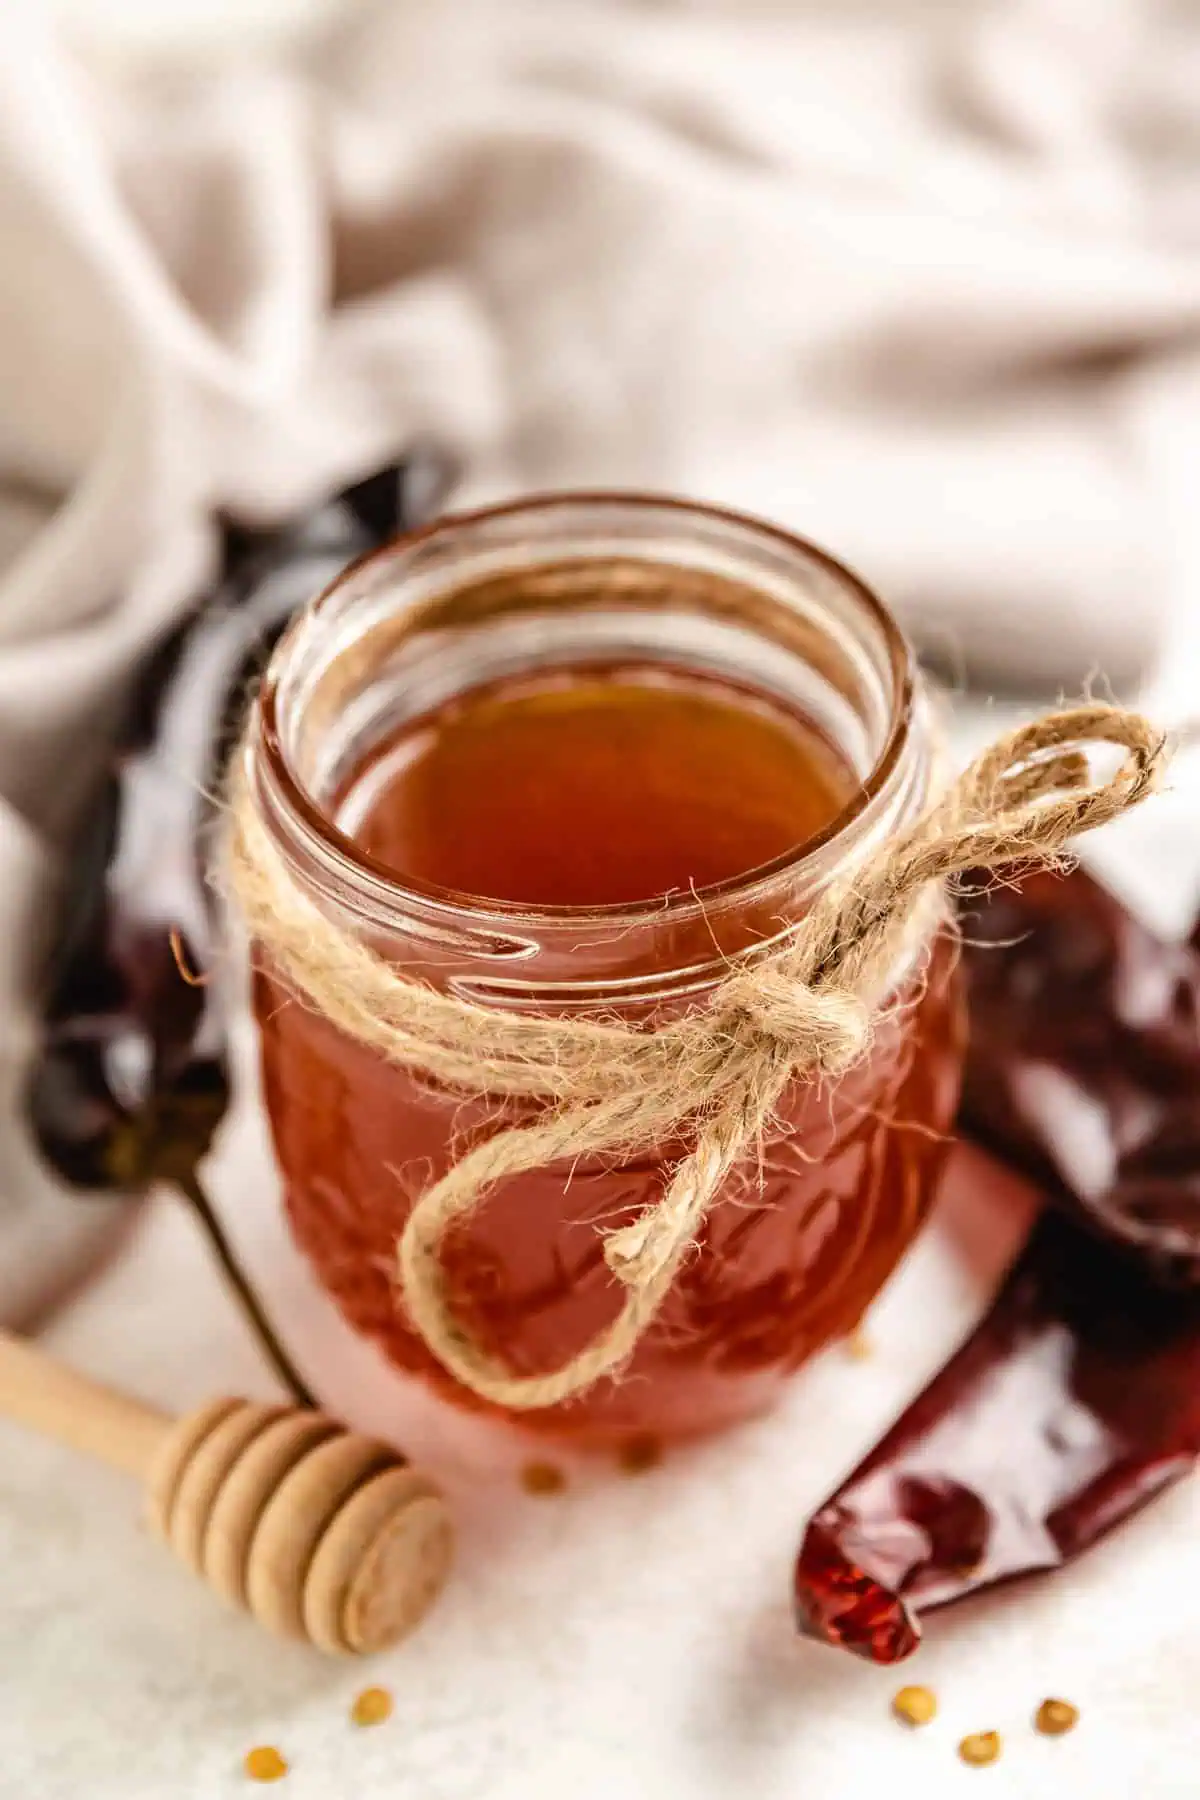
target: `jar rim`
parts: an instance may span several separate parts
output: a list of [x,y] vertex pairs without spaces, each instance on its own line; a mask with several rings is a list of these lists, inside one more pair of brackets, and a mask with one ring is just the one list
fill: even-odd
[[[649,491],[607,488],[549,490],[482,507],[447,513],[354,559],[310,602],[277,646],[265,671],[255,705],[261,753],[274,797],[304,832],[336,860],[339,875],[368,879],[377,897],[385,892],[398,903],[423,905],[460,920],[498,919],[513,925],[621,924],[686,917],[749,895],[783,878],[797,876],[862,820],[888,788],[910,744],[917,680],[914,652],[894,616],[864,580],[839,559],[807,537],[761,517],[717,504]],[[592,905],[533,904],[501,899],[399,876],[394,868],[362,848],[335,820],[298,775],[286,752],[279,720],[279,690],[289,651],[301,623],[319,616],[350,584],[429,543],[473,528],[571,509],[657,512],[727,526],[814,564],[855,600],[881,638],[891,682],[889,727],[878,753],[845,805],[824,827],[769,861],[719,882],[635,901]]]

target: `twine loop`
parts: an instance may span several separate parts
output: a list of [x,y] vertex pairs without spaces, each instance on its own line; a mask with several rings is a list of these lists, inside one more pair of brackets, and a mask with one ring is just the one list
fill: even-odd
[[[771,951],[742,958],[694,1011],[657,1028],[643,1029],[611,1020],[520,1015],[459,999],[409,978],[366,947],[338,917],[318,906],[284,859],[259,814],[249,777],[254,725],[234,765],[226,856],[227,879],[251,937],[298,998],[386,1059],[459,1092],[539,1101],[537,1114],[476,1144],[416,1200],[397,1249],[400,1284],[407,1313],[431,1350],[461,1383],[489,1400],[516,1410],[553,1406],[620,1369],[656,1314],[729,1176],[763,1135],[790,1081],[835,1079],[865,1052],[897,962],[939,885],[968,869],[1055,861],[1073,837],[1115,818],[1158,787],[1170,755],[1167,739],[1135,711],[1092,704],[1053,713],[1004,737],[981,755],[915,824],[902,830],[818,898],[807,915]],[[671,1170],[660,1198],[604,1238],[603,1257],[624,1294],[617,1317],[559,1369],[522,1376],[488,1353],[454,1315],[441,1258],[442,1242],[467,1220],[497,1183],[550,1163],[588,1157],[645,1155],[682,1136],[691,1146]],[[1094,773],[1089,750],[1104,746],[1120,753],[1116,769],[1105,777]]]

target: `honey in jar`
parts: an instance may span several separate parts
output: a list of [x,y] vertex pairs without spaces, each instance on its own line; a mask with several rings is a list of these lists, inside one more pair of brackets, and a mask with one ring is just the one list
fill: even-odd
[[[803,542],[727,514],[623,496],[559,497],[449,521],[362,564],[317,605],[277,655],[261,698],[252,772],[259,807],[294,875],[399,968],[465,998],[531,1011],[600,1013],[650,1025],[696,1004],[726,972],[729,956],[778,940],[829,882],[918,811],[929,779],[922,704],[904,644],[882,608],[848,573]],[[621,1376],[521,1422],[590,1441],[708,1431],[764,1407],[807,1356],[852,1329],[916,1233],[934,1193],[956,1095],[961,1040],[951,944],[936,933],[900,967],[868,1055],[831,1088],[794,1080],[768,1142],[711,1211],[700,1242]],[[290,995],[260,958],[255,984],[265,1093],[291,1229],[344,1315],[395,1363],[459,1403],[497,1410],[457,1384],[406,1319],[395,1278],[395,1246],[416,1196],[474,1140],[517,1116],[515,1105],[451,1092],[386,1062]],[[558,1368],[617,1313],[622,1297],[602,1258],[601,1235],[655,1200],[685,1144],[663,1143],[637,1161],[548,1167],[503,1182],[442,1248],[452,1309],[483,1347],[520,1375]]]
[[744,875],[806,842],[831,824],[853,794],[854,776],[806,720],[731,684],[681,669],[644,665],[612,668],[567,667],[464,694],[386,739],[349,781],[333,815],[345,833],[395,878],[521,906],[592,909],[687,895]]

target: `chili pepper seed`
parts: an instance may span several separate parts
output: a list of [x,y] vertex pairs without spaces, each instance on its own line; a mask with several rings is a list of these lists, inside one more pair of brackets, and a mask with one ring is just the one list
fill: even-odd
[[1034,1723],[1037,1731],[1045,1735],[1056,1736],[1063,1735],[1072,1730],[1079,1720],[1079,1709],[1067,1701],[1053,1698],[1043,1700],[1035,1715]]
[[362,1690],[354,1701],[351,1711],[352,1722],[361,1727],[368,1727],[382,1724],[392,1715],[394,1701],[390,1691],[382,1687],[375,1686]]
[[642,1433],[630,1437],[621,1445],[618,1455],[619,1468],[627,1475],[638,1475],[653,1469],[661,1462],[663,1453],[661,1440],[649,1433]]
[[919,1684],[902,1687],[895,1695],[890,1706],[894,1716],[900,1722],[914,1728],[928,1724],[937,1714],[937,1699],[932,1690]]
[[958,1747],[958,1753],[962,1761],[970,1766],[977,1767],[987,1766],[997,1760],[1001,1751],[1001,1737],[997,1731],[986,1731],[967,1735],[961,1740]]
[[254,1747],[245,1754],[244,1769],[248,1779],[262,1783],[274,1782],[286,1776],[289,1771],[289,1765],[278,1749],[273,1746],[262,1745]]
[[521,1470],[521,1484],[528,1494],[540,1496],[554,1495],[562,1492],[566,1485],[566,1477],[561,1468],[554,1464],[534,1461],[527,1464]]

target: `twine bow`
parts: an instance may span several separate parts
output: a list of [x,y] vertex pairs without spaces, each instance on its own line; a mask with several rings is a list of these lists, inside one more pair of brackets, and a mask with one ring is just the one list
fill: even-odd
[[[835,1078],[864,1053],[892,971],[932,886],[973,867],[1052,861],[1072,837],[1117,817],[1158,787],[1169,756],[1167,739],[1138,714],[1102,704],[1054,713],[1003,738],[974,762],[925,815],[822,895],[779,947],[737,965],[698,1009],[654,1030],[609,1021],[521,1015],[468,1002],[404,977],[310,899],[275,848],[247,787],[245,752],[234,765],[227,873],[250,934],[295,993],[349,1035],[393,1062],[462,1092],[540,1100],[537,1117],[502,1129],[470,1150],[418,1198],[398,1246],[400,1284],[411,1321],[446,1368],[473,1392],[512,1409],[555,1405],[621,1367],[657,1312],[727,1178],[765,1130],[789,1082]],[[453,1315],[441,1258],[442,1243],[501,1180],[565,1159],[644,1154],[683,1131],[692,1139],[659,1200],[602,1240],[606,1264],[625,1292],[617,1317],[558,1370],[519,1376],[485,1351]],[[1116,771],[1104,780],[1093,775],[1086,748],[1103,744],[1122,752]]]

